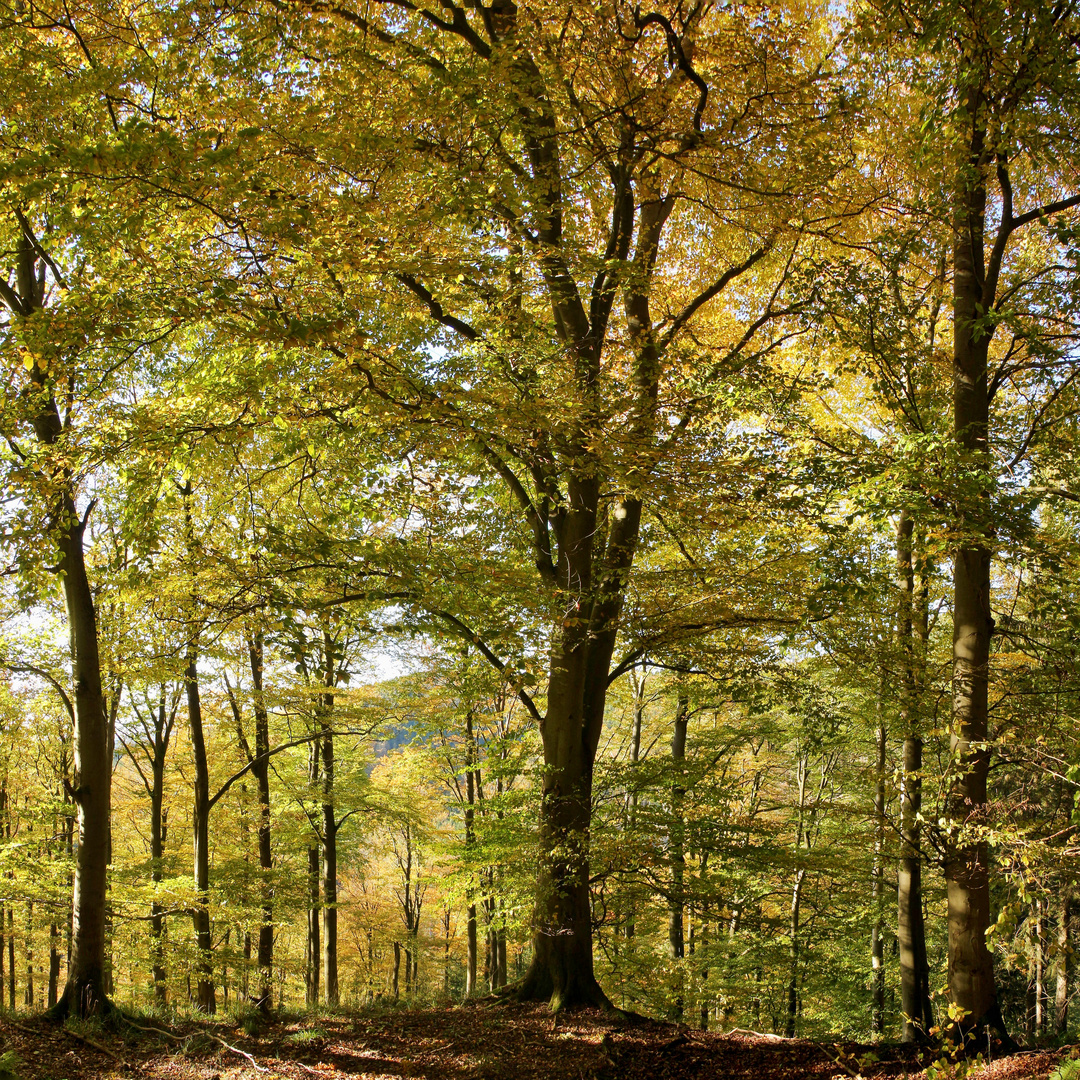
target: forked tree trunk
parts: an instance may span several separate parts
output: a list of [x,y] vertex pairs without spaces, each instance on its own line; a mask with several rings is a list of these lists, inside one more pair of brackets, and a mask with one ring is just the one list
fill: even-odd
[[185,685],[193,763],[193,817],[192,821],[194,874],[196,894],[192,917],[196,946],[196,1007],[199,1012],[209,1015],[216,1014],[216,992],[213,973],[212,934],[209,901],[209,815],[212,806],[209,787],[209,773],[198,671],[198,644],[195,618],[197,599],[195,580],[195,537],[191,505],[192,485],[189,479],[180,490],[184,503],[185,540],[191,580],[189,597],[191,626],[186,651]]
[[[153,756],[151,762],[152,775],[150,788],[151,802],[151,881],[156,887],[163,879],[163,865],[166,823],[163,801],[166,757],[170,741],[177,700],[171,717],[167,711],[166,684],[160,686],[157,714],[155,718]],[[155,1001],[163,1006],[167,998],[167,971],[165,965],[164,940],[166,923],[165,907],[155,898],[151,905],[151,964]]]

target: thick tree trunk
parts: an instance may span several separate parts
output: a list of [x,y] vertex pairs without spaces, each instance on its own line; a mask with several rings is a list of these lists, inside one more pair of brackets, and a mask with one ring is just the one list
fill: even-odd
[[61,540],[64,591],[70,629],[76,714],[74,780],[78,835],[73,900],[73,954],[65,989],[56,1009],[83,1017],[110,1010],[105,990],[105,926],[112,764],[108,751],[107,723],[98,652],[96,614],[84,563],[83,534],[85,522],[79,522],[71,495],[66,493],[64,500],[71,525],[64,531]]
[[522,998],[548,1000],[553,1011],[588,1005],[610,1006],[594,975],[592,947],[592,920],[589,887],[589,838],[594,748],[587,746],[583,705],[587,635],[577,623],[564,629],[560,660],[553,663],[549,682],[548,711],[542,733],[545,757],[539,830],[540,855],[532,962],[518,990]]
[[[64,993],[56,1007],[57,1014],[93,1015],[111,1008],[105,992],[105,926],[112,764],[109,752],[106,706],[102,685],[96,611],[84,560],[84,532],[93,502],[83,517],[78,513],[72,476],[64,464],[52,466],[60,569],[68,622],[74,693],[74,793],[77,806],[79,843],[76,857],[73,894],[73,953]],[[45,263],[38,256],[40,250],[25,221],[19,220],[22,231],[17,243],[16,258],[15,302],[8,302],[14,318],[32,318],[45,304]],[[36,364],[31,370],[30,402],[36,411],[32,423],[38,443],[54,448],[64,436],[64,425],[44,371]]]
[[401,961],[401,946],[399,941],[395,940],[393,943],[393,955],[394,961],[392,975],[392,990],[393,1000],[397,1001],[399,998],[399,980]]
[[548,681],[547,714],[541,729],[545,767],[541,797],[538,870],[532,962],[517,990],[521,998],[548,1000],[553,1011],[582,1006],[612,1007],[595,977],[592,950],[592,918],[589,885],[589,840],[594,760],[602,727],[608,677],[624,587],[639,529],[641,506],[636,500],[622,500],[615,505],[607,554],[607,579],[597,598],[592,597],[592,547],[597,524],[598,482],[595,476],[573,477],[568,488],[571,511],[563,525],[570,585],[578,597],[572,598],[552,654]]
[[[946,806],[950,822],[945,867],[948,904],[948,983],[952,1006],[963,1014],[954,1029],[958,1037],[988,1024],[1003,1031],[986,933],[990,924],[989,849],[979,830],[985,826],[990,755],[988,741],[988,678],[992,628],[989,532],[992,524],[986,519],[987,491],[966,490],[961,496],[960,522],[965,535],[954,556],[952,749],[952,780]],[[985,167],[983,105],[976,89],[968,89],[967,109],[972,121],[968,159],[961,164],[957,182],[953,261],[954,371],[953,394],[955,436],[972,479],[990,483],[988,353],[991,331],[983,314],[986,307],[984,241],[987,195],[983,173]]]

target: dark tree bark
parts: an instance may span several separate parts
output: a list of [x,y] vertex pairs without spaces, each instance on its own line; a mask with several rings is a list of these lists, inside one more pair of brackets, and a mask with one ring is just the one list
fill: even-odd
[[[478,774],[476,767],[476,746],[472,711],[466,712],[466,801],[464,811],[464,820],[466,857],[471,859],[471,851],[476,844],[475,825],[476,790]],[[478,962],[477,907],[470,889],[470,901],[467,908],[467,921],[466,934],[467,942],[466,997],[470,997],[476,992],[477,984]]]
[[194,770],[193,792],[194,796],[193,820],[194,866],[196,893],[196,905],[192,913],[197,952],[197,1009],[210,1016],[216,1013],[216,991],[213,972],[212,935],[209,902],[209,817],[211,806],[209,790],[209,774],[197,668],[198,650],[193,639],[188,645],[185,682]]
[[671,745],[672,766],[671,809],[668,858],[671,874],[671,889],[668,902],[669,914],[668,938],[669,954],[675,965],[675,986],[670,1011],[671,1019],[681,1021],[684,1009],[683,969],[680,963],[684,956],[685,854],[685,822],[683,814],[683,801],[685,794],[685,758],[688,721],[688,699],[680,695],[675,715]]
[[334,735],[332,723],[336,669],[334,642],[329,631],[323,630],[323,681],[324,689],[320,714],[321,732],[323,793],[322,816],[323,875],[323,981],[326,1004],[335,1008],[339,1003],[338,960],[337,855],[337,838],[339,823],[336,817],[334,788],[335,782]]
[[[50,514],[60,555],[59,565],[68,623],[74,692],[74,800],[77,806],[78,840],[73,893],[73,955],[64,992],[57,1004],[54,1015],[92,1016],[111,1009],[105,989],[106,934],[105,929],[112,763],[109,757],[108,718],[102,682],[96,610],[84,559],[84,534],[93,503],[80,515],[76,503],[75,479],[68,465],[60,462],[50,466]],[[15,288],[5,287],[3,299],[15,320],[30,320],[45,307],[46,263],[40,256],[42,248],[25,217],[18,215],[20,230],[15,253]],[[30,370],[30,384],[27,390],[35,438],[44,447],[55,448],[65,439],[65,425],[45,371],[36,363]]]
[[[157,886],[163,879],[163,863],[167,826],[167,813],[164,807],[164,788],[166,759],[180,699],[179,692],[175,695],[170,709],[166,684],[161,683],[156,708],[150,707],[151,723],[133,700],[132,707],[140,723],[145,740],[137,745],[131,745],[121,736],[122,744],[137,771],[150,798],[151,812],[150,832],[151,882]],[[158,1004],[164,1004],[167,998],[167,972],[164,959],[164,938],[166,927],[165,907],[155,898],[151,903],[150,930],[151,971],[155,998]]]
[[[638,784],[635,775],[640,758],[641,735],[645,705],[645,692],[646,672],[642,672],[640,679],[634,669],[631,673],[634,696],[633,701],[633,714],[630,751],[631,775],[632,786],[628,811],[628,828],[632,835],[636,827],[639,798]],[[634,907],[634,898],[630,897],[630,908],[626,915],[625,935],[629,942],[636,934],[636,913]]]
[[[876,1035],[884,1034],[885,1027],[884,909],[884,847],[886,816],[885,770],[887,747],[887,728],[880,722],[876,734],[875,792],[874,805],[875,822],[871,897],[874,913],[874,921],[871,932],[872,1029]],[[883,705],[879,699],[879,708]]]
[[[989,532],[992,527],[985,510],[987,491],[968,492],[961,512],[965,538],[953,557],[953,689],[952,780],[946,805],[951,824],[944,867],[947,888],[949,944],[948,981],[952,1004],[964,1014],[956,1029],[960,1036],[988,1024],[1003,1030],[997,999],[992,960],[985,938],[990,922],[989,848],[977,831],[985,824],[990,753],[988,743],[988,681],[992,630]],[[988,350],[993,330],[984,315],[995,299],[992,281],[988,281],[984,242],[987,208],[986,171],[989,165],[985,129],[987,104],[978,85],[962,88],[970,127],[956,182],[953,257],[953,408],[955,437],[974,480],[981,479],[988,488],[990,478]]]
[[191,582],[189,601],[189,637],[186,647],[185,689],[193,763],[193,852],[196,901],[192,916],[197,951],[196,970],[197,985],[196,1004],[198,1011],[208,1015],[216,1014],[216,990],[213,971],[212,932],[209,902],[209,816],[212,805],[198,671],[198,633],[196,627],[197,596],[196,587],[196,545],[191,505],[192,485],[188,480],[181,489],[184,505],[185,541]]
[[925,652],[928,634],[927,577],[924,559],[918,590],[916,594],[913,520],[905,509],[901,514],[897,536],[897,562],[899,597],[898,631],[901,671],[901,724],[904,730],[901,805],[901,848],[898,872],[898,943],[900,955],[901,1007],[904,1022],[904,1039],[909,1042],[927,1040],[933,1022],[923,913],[921,831],[922,744],[919,721]]
[[252,773],[255,779],[259,812],[258,831],[258,843],[260,874],[260,895],[262,920],[258,936],[257,963],[260,975],[259,1004],[264,1013],[272,1010],[274,928],[273,923],[274,887],[272,878],[273,862],[271,842],[271,818],[269,784],[269,721],[263,693],[263,636],[260,630],[248,639],[249,662],[253,683],[253,709],[255,717],[255,738],[254,755],[249,755]]
[[[322,915],[320,908],[321,889],[320,884],[320,857],[321,843],[319,835],[313,831],[308,847],[308,899],[305,965],[305,999],[308,1007],[318,1005],[320,984],[320,967],[322,960],[320,941],[320,926]],[[313,792],[319,783],[321,768],[321,744],[317,739],[309,745],[309,783]]]

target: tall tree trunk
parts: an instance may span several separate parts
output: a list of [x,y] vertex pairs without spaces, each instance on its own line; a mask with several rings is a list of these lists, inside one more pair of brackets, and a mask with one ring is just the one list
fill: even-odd
[[211,1016],[216,1013],[216,992],[213,973],[212,934],[209,901],[209,815],[211,808],[208,765],[198,672],[198,637],[195,621],[198,601],[195,577],[195,534],[191,507],[192,485],[189,479],[180,489],[184,504],[185,541],[190,575],[189,618],[191,622],[186,650],[185,688],[193,762],[193,851],[196,898],[192,916],[197,951],[196,966],[197,987],[196,1008],[203,1013]]
[[[151,882],[156,887],[162,882],[166,824],[164,808],[164,787],[166,756],[172,729],[172,720],[167,712],[166,687],[163,683],[160,688],[154,735],[151,792]],[[155,898],[151,905],[151,952],[152,974],[155,999],[159,1005],[165,1005],[167,998],[167,973],[164,959],[165,907]]]
[[[76,505],[75,479],[68,465],[60,461],[50,466],[60,572],[68,623],[74,694],[74,800],[77,806],[79,838],[73,888],[73,955],[64,992],[56,1007],[56,1014],[92,1015],[110,1009],[105,989],[105,927],[112,763],[109,754],[106,704],[102,683],[96,610],[84,559],[84,533],[94,501],[81,516]],[[15,320],[30,319],[45,306],[46,264],[39,256],[41,245],[31,233],[29,223],[20,215],[20,232],[15,251],[15,290],[8,289],[5,301]],[[45,370],[36,363],[30,370],[29,402],[33,411],[32,424],[39,444],[52,448],[62,441],[66,429]]]
[[1047,970],[1045,940],[1045,919],[1046,901],[1040,897],[1034,900],[1032,914],[1032,924],[1035,994],[1035,1005],[1034,1028],[1037,1035],[1045,1034],[1047,1023],[1047,1001],[1046,978]]
[[444,951],[443,956],[443,995],[449,995],[450,989],[450,961],[451,939],[451,910],[447,907],[443,912]]
[[34,979],[33,956],[33,902],[29,900],[26,904],[25,935],[25,948],[26,978],[24,986],[24,1004],[29,1012],[34,1007]]
[[916,593],[913,519],[906,509],[901,512],[897,535],[897,560],[899,603],[897,636],[899,640],[901,672],[901,724],[905,733],[903,748],[901,806],[901,850],[898,871],[898,913],[897,930],[900,959],[901,1009],[904,1020],[904,1041],[911,1042],[929,1039],[932,1019],[921,884],[922,876],[921,827],[922,741],[920,735],[920,712],[928,632],[928,573],[924,558],[920,558],[919,586]]
[[[633,723],[631,736],[630,757],[631,766],[630,781],[632,785],[628,817],[628,831],[631,836],[635,833],[639,800],[638,782],[636,776],[640,755],[641,738],[645,700],[644,696],[646,677],[644,670],[639,680],[635,668],[630,672],[634,694],[633,703]],[[630,896],[630,907],[626,916],[625,935],[628,940],[634,937],[636,930],[636,923],[633,894]]]
[[961,495],[960,522],[965,535],[953,559],[953,619],[952,776],[946,804],[950,825],[944,866],[948,909],[948,982],[952,1006],[962,1014],[953,1029],[959,1038],[988,1024],[1003,1032],[986,932],[990,926],[989,847],[977,831],[986,824],[987,782],[990,760],[988,737],[988,679],[992,630],[990,523],[986,515],[990,479],[988,350],[993,329],[985,316],[995,299],[985,260],[984,237],[987,210],[985,124],[986,105],[972,70],[968,73],[973,83],[962,90],[969,126],[965,160],[959,165],[956,182],[953,257],[953,406],[955,438],[969,472],[965,488],[979,482],[983,490],[967,490]]
[[1062,1036],[1066,1035],[1068,1024],[1068,1003],[1071,968],[1072,939],[1070,922],[1071,914],[1071,898],[1067,890],[1060,899],[1057,935],[1057,965],[1055,995],[1055,1035]]
[[[472,851],[476,843],[475,828],[476,782],[476,747],[472,713],[470,709],[466,714],[466,800],[464,815],[466,858],[471,861]],[[467,946],[466,997],[472,996],[477,990],[478,954],[477,906],[473,894],[476,884],[471,881],[467,918]]]
[[[4,1009],[5,1002],[6,970],[6,943],[10,940],[7,935],[8,926],[6,913],[10,910],[10,902],[0,901],[0,1011]],[[10,839],[10,826],[8,820],[8,808],[7,779],[6,774],[0,781],[0,838]],[[64,780],[68,779],[65,773]]]
[[[320,837],[314,830],[308,845],[308,900],[305,960],[305,1001],[309,1007],[317,1005],[319,1000],[321,954],[320,937],[320,924],[322,916],[320,909]],[[317,738],[309,746],[309,786],[314,793],[320,779],[321,745]]]
[[399,977],[401,962],[401,943],[396,939],[393,943],[393,959],[394,957],[392,976],[392,993],[394,1002],[399,999]]
[[261,923],[259,928],[257,962],[260,975],[259,1006],[264,1011],[272,1010],[274,929],[273,922],[274,890],[272,877],[271,818],[269,784],[269,721],[263,693],[263,671],[264,649],[263,636],[260,629],[248,641],[249,662],[253,681],[253,703],[255,718],[255,745],[251,771],[256,782],[257,796],[259,810],[258,843],[260,874]]
[[507,934],[505,925],[500,925],[496,932],[498,987],[504,987],[507,985]]
[[[884,852],[886,795],[885,784],[885,774],[887,743],[887,728],[880,721],[876,734],[875,796],[874,805],[875,824],[872,875],[872,899],[874,918],[871,934],[872,1022],[872,1030],[879,1036],[883,1034],[885,1029],[884,910]],[[884,694],[879,694],[879,710],[883,714],[884,703],[881,699]]]
[[684,956],[685,824],[683,813],[683,801],[685,794],[685,756],[688,721],[688,699],[680,694],[675,717],[671,745],[672,765],[671,812],[669,832],[669,863],[671,874],[671,888],[668,905],[669,911],[668,943],[669,955],[673,962],[675,982],[670,1014],[673,1020],[681,1021],[684,1008],[683,968],[681,962]]
[[208,1016],[216,1013],[216,992],[213,969],[211,921],[209,903],[209,817],[210,809],[209,776],[197,667],[197,645],[192,640],[187,647],[187,664],[185,682],[194,770],[193,791],[194,795],[193,818],[194,865],[196,902],[192,912],[193,925],[196,941],[197,1009]]
[[336,678],[334,643],[329,631],[323,630],[323,680],[325,688],[320,716],[322,727],[322,759],[323,793],[322,815],[323,845],[323,980],[326,1005],[336,1008],[339,1003],[338,958],[337,857],[337,842],[338,824],[335,807],[335,766],[332,716]]

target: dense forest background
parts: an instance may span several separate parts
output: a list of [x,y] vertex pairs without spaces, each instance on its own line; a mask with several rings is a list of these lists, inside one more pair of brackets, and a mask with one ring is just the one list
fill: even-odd
[[0,999],[7,1010],[120,1005],[201,1010],[445,1000],[497,990],[562,1006],[607,1004],[706,1027],[917,1038],[953,1025],[1049,1036],[1073,1030],[1080,982],[1071,960],[1077,890],[1080,309],[1080,15],[1074,2],[689,3],[421,2],[0,0],[0,356],[6,372],[0,410]]

